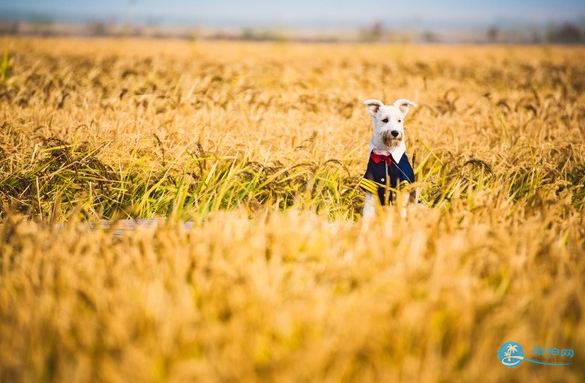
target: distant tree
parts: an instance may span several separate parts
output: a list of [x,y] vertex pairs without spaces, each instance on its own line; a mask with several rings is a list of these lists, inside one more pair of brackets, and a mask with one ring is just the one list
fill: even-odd
[[35,25],[40,26],[50,26],[54,24],[54,20],[50,15],[42,13],[40,13],[34,12],[30,17],[30,22]]
[[371,29],[371,33],[372,37],[375,41],[379,41],[381,38],[383,34],[384,30],[382,23],[380,21],[376,21],[372,26]]
[[440,38],[434,33],[430,31],[426,31],[422,33],[421,38],[422,42],[429,43],[436,43],[440,41]]
[[543,40],[542,31],[538,28],[532,28],[530,31],[530,43],[537,44],[539,44],[543,42]]
[[50,35],[51,33],[54,22],[54,20],[51,16],[41,13],[33,13],[30,17],[30,21],[33,26],[34,33],[40,35]]
[[20,23],[17,21],[1,21],[0,19],[0,35],[2,34],[6,34],[11,35],[18,34],[20,27]]
[[244,40],[256,40],[258,39],[258,35],[256,31],[250,28],[244,28],[241,33],[240,38]]
[[500,34],[500,31],[498,27],[494,26],[491,26],[487,31],[487,41],[491,43],[493,43],[497,41]]
[[101,20],[94,20],[96,21],[91,21],[87,23],[86,27],[89,34],[89,35],[94,36],[103,36],[107,35],[108,27],[107,23]]
[[372,42],[380,41],[382,38],[384,34],[384,28],[381,22],[377,21],[372,24],[372,26],[361,31],[361,40],[365,41]]
[[576,25],[571,23],[565,23],[559,29],[552,27],[549,30],[549,40],[550,42],[566,44],[575,44],[584,42],[583,37],[583,33],[581,29]]

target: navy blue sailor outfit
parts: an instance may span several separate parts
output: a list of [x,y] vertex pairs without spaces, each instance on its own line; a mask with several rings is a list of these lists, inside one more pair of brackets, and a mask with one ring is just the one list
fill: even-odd
[[386,198],[386,188],[396,189],[402,182],[411,183],[415,182],[415,177],[413,169],[406,154],[402,155],[398,163],[390,156],[377,154],[372,151],[367,165],[367,169],[360,183],[360,187],[364,190],[378,195],[381,204],[385,206],[386,202],[393,202],[393,192]]

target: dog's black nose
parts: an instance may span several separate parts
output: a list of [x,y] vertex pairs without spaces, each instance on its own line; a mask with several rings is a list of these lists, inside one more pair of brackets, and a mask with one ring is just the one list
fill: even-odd
[[399,134],[399,132],[395,130],[393,130],[390,132],[393,137],[397,137]]

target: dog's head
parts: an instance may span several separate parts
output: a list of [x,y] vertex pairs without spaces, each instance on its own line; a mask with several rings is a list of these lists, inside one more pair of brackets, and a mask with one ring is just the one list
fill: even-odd
[[396,101],[391,105],[386,105],[379,100],[373,99],[369,99],[363,102],[367,107],[368,111],[371,117],[374,133],[373,145],[378,149],[386,150],[391,149],[399,145],[404,140],[404,119],[408,112],[410,106],[417,106],[415,103],[406,99],[400,99]]

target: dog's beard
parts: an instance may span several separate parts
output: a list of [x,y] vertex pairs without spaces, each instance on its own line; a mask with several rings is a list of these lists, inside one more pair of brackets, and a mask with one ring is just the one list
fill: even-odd
[[397,137],[393,137],[390,132],[391,131],[385,131],[387,132],[383,132],[381,136],[383,144],[388,147],[393,147],[398,146],[402,139],[402,134]]

